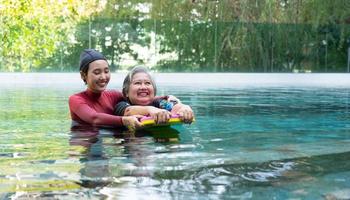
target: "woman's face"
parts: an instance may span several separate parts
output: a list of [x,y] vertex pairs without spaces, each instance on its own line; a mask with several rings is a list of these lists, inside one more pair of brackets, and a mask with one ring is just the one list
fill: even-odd
[[132,104],[139,105],[149,105],[153,100],[155,96],[154,91],[154,87],[150,78],[147,74],[143,72],[140,72],[135,74],[132,78],[127,96]]
[[105,90],[109,82],[110,78],[110,72],[109,67],[107,61],[103,60],[98,60],[94,61],[89,64],[89,68],[86,75],[81,75],[84,76],[87,84],[87,86],[92,92],[96,93],[100,93]]

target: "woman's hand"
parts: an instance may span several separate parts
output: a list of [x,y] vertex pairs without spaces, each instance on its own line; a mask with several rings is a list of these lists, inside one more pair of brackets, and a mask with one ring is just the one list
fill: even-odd
[[148,106],[148,114],[154,119],[157,124],[167,123],[169,120],[171,116],[171,113],[168,111],[164,109],[157,108],[152,106]]
[[132,116],[124,116],[122,117],[122,121],[123,125],[129,129],[131,131],[135,131],[137,129],[142,127],[142,125],[139,120],[139,119],[144,116],[140,115],[134,115]]
[[185,123],[187,123],[189,124],[193,122],[194,116],[193,110],[192,110],[190,106],[183,104],[179,104],[175,105],[171,113],[178,114],[180,119]]

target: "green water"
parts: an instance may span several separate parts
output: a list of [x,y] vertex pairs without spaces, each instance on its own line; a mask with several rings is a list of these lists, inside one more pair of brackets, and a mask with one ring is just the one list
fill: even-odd
[[[180,125],[154,132],[140,132],[132,134],[116,129],[98,129],[90,127],[72,130],[67,101],[68,96],[83,89],[84,85],[78,79],[74,82],[71,74],[65,75],[60,74],[52,75],[43,74],[37,77],[29,78],[25,75],[16,75],[15,79],[1,80],[0,105],[0,199],[21,198],[96,199],[112,198],[123,199],[305,199],[350,198],[350,142],[349,107],[350,87],[333,86],[295,85],[269,86],[231,85],[237,77],[232,74],[234,80],[224,85],[221,78],[211,74],[210,80],[217,79],[217,84],[211,83],[204,86],[195,83],[190,87],[185,87],[178,82],[197,82],[191,75],[173,75],[175,80],[159,86],[160,94],[174,94],[193,107],[196,115],[196,122],[191,125]],[[122,79],[118,76],[114,76],[115,81],[110,84],[117,87]],[[168,75],[158,75],[160,84]]]

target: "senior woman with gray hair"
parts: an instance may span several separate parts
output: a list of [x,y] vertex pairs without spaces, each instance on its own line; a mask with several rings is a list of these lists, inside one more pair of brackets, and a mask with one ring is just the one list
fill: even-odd
[[184,123],[190,123],[193,121],[194,115],[192,110],[190,106],[181,103],[178,99],[173,96],[155,97],[157,89],[156,85],[154,80],[146,68],[142,66],[136,66],[128,73],[124,80],[122,92],[125,100],[118,103],[115,108],[115,114],[121,116],[130,116],[138,114],[143,115],[149,115],[155,119],[156,123],[166,123],[170,118],[172,114],[177,114]]

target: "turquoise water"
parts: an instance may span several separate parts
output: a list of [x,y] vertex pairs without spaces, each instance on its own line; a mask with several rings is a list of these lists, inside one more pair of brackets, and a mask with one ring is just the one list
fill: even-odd
[[[350,112],[350,87],[348,75],[302,74],[272,74],[268,76],[255,74],[156,74],[160,94],[173,94],[192,106],[196,115],[196,122],[191,125],[179,125],[156,132],[140,132],[133,134],[114,129],[106,129],[84,128],[71,130],[67,101],[68,96],[85,88],[77,74],[0,74],[0,199],[21,198],[96,199],[112,198],[123,199],[340,199],[350,199],[350,127],[349,122]],[[109,87],[120,88],[123,75],[114,74]]]

